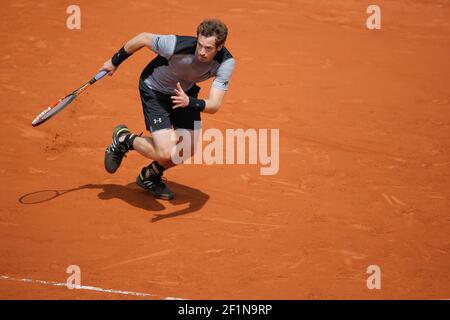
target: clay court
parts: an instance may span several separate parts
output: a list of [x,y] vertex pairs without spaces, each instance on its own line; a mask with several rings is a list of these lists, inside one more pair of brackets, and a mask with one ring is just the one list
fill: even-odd
[[[173,0],[143,1],[77,1],[81,9],[81,30],[66,29],[66,1],[3,1],[2,5],[0,74],[2,154],[0,158],[0,299],[359,299],[450,299],[450,290],[450,48],[450,2],[446,0],[370,1],[289,1],[183,1]],[[114,176],[103,169],[104,150],[111,141],[112,127],[124,122],[134,131],[146,134],[138,88],[139,74],[155,55],[145,48],[123,63],[113,77],[99,81],[53,119],[38,127],[31,127],[31,120],[48,104],[87,81],[128,39],[143,31],[162,34],[194,35],[198,23],[208,16],[222,19],[231,30],[226,45],[237,61],[224,104],[216,115],[203,114],[203,128],[269,128],[280,129],[280,169],[276,175],[260,176],[260,165],[183,165],[167,171],[168,184],[178,196],[172,201],[157,200],[134,184],[136,175],[149,161],[131,151]],[[92,289],[70,290],[65,287],[68,265],[81,267],[81,284]],[[381,30],[367,30],[368,4],[381,6]],[[381,268],[381,289],[368,290],[366,283],[370,264]],[[203,97],[208,93],[210,82],[201,83]]]

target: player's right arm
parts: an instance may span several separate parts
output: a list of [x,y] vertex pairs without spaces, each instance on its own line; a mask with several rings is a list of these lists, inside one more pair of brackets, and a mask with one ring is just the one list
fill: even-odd
[[[109,71],[109,75],[112,76],[117,69],[120,63],[129,56],[144,47],[148,47],[148,48],[152,49],[153,34],[144,32],[139,34],[131,39],[110,59],[104,63],[100,70],[105,70]],[[114,58],[116,55],[116,59]]]
[[151,49],[151,45],[153,38],[154,34],[144,32],[139,34],[127,42],[124,46],[125,51],[130,54],[132,54],[145,46]]

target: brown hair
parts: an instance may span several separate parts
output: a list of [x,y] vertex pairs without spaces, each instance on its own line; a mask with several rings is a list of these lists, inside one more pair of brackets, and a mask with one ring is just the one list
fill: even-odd
[[216,19],[205,19],[205,20],[201,22],[199,26],[197,28],[197,37],[200,35],[207,37],[215,36],[216,38],[216,47],[218,47],[223,44],[224,44],[228,34],[228,29],[226,25],[221,21]]

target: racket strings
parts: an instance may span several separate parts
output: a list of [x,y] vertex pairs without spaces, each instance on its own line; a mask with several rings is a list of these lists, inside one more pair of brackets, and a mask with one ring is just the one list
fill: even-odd
[[63,109],[73,101],[76,97],[73,93],[55,103],[52,107],[49,107],[43,111],[32,121],[32,125],[36,125],[41,123],[52,117],[54,115]]

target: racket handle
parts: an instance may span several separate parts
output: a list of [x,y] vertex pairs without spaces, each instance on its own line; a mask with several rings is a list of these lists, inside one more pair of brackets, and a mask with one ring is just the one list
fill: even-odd
[[90,82],[90,84],[92,84],[104,77],[108,72],[107,70],[102,70],[94,76]]

